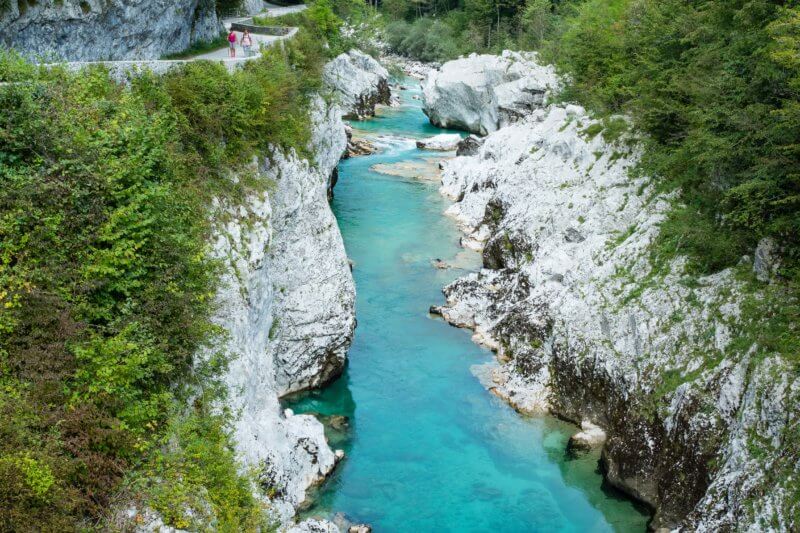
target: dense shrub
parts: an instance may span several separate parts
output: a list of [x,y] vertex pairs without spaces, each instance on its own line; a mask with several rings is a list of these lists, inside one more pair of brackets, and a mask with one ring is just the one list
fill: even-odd
[[457,55],[454,35],[450,26],[441,20],[425,17],[410,23],[403,20],[394,21],[387,25],[385,32],[386,40],[391,49],[397,53],[424,61],[440,61]]
[[677,1],[588,0],[567,19],[562,34],[553,39],[548,55],[572,80],[567,96],[587,103],[602,113],[625,112],[632,115],[648,142],[642,169],[654,176],[663,188],[681,188],[684,207],[677,209],[662,233],[663,240],[683,239],[679,252],[689,252],[700,271],[711,272],[733,264],[763,236],[774,235],[786,247],[786,276],[797,277],[796,263],[800,256],[800,161],[800,112],[798,108],[800,65],[798,61],[800,14],[797,7],[785,7],[784,2],[764,0],[685,2]]
[[105,522],[117,494],[155,508],[176,526],[186,524],[188,510],[210,505],[210,519],[221,531],[253,530],[267,526],[249,478],[238,471],[228,435],[229,415],[210,408],[226,394],[217,380],[227,362],[220,353],[201,361],[195,357],[222,334],[210,321],[219,266],[207,258],[211,198],[222,197],[233,203],[268,183],[246,171],[254,154],[268,154],[270,145],[306,152],[310,133],[307,114],[309,93],[319,87],[321,66],[328,52],[320,36],[333,29],[312,24],[284,47],[274,47],[232,74],[218,64],[199,61],[160,77],[143,72],[128,85],[115,83],[101,67],[74,74],[61,69],[39,70],[9,52],[0,53],[0,77],[13,82],[0,88],[0,169],[0,530],[69,531]]
[[275,17],[263,16],[253,17],[256,24],[268,26],[295,26],[301,28],[301,38],[314,39],[328,44],[324,50],[325,58],[329,59],[355,48],[377,55],[378,51],[375,45],[375,29],[381,26],[381,18],[361,0],[316,0],[304,11],[289,13]]

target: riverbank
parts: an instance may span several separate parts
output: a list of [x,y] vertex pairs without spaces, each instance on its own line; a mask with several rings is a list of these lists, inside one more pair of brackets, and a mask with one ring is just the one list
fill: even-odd
[[[583,427],[572,444],[583,447],[602,447],[604,471],[609,482],[655,510],[650,527],[710,531],[764,527],[785,528],[795,514],[794,463],[797,393],[791,360],[776,354],[764,354],[753,327],[788,327],[770,316],[776,255],[762,242],[753,258],[744,255],[737,266],[704,276],[691,269],[687,258],[658,247],[658,239],[674,206],[675,194],[662,193],[649,177],[635,170],[641,150],[625,117],[597,121],[580,106],[550,102],[556,78],[552,68],[538,64],[536,56],[505,52],[500,56],[473,56],[449,63],[427,81],[424,94],[427,113],[441,123],[456,122],[486,136],[472,139],[463,156],[444,163],[441,192],[453,201],[447,212],[465,233],[463,244],[482,253],[483,268],[446,286],[447,304],[436,309],[451,324],[473,330],[475,341],[495,351],[497,361],[483,370],[485,386],[523,412],[552,412]],[[769,474],[773,466],[783,474]]]
[[400,107],[380,107],[375,118],[352,123],[357,133],[381,149],[377,154],[342,161],[332,206],[340,226],[356,282],[358,326],[344,376],[328,388],[293,398],[285,405],[297,413],[321,413],[331,445],[345,449],[346,457],[301,516],[371,524],[378,531],[484,531],[488,529],[586,531],[643,531],[648,518],[604,486],[597,471],[598,452],[571,458],[563,453],[574,428],[551,417],[522,417],[483,389],[471,369],[492,360],[491,353],[472,344],[468,335],[427,314],[428,307],[441,299],[441,286],[480,266],[480,255],[459,248],[459,229],[443,214],[448,202],[438,194],[436,181],[376,172],[374,166],[421,162],[435,153],[416,149],[415,139],[441,134],[421,112],[417,81],[402,80]]

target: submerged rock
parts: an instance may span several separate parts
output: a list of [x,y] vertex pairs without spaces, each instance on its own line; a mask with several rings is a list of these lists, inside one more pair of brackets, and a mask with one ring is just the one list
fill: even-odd
[[443,270],[451,268],[450,264],[442,260],[443,259],[435,258],[437,259],[432,259],[431,262],[432,266],[437,269]]
[[336,57],[325,66],[323,72],[323,78],[326,85],[334,90],[338,97],[346,118],[363,119],[374,115],[376,104],[391,105],[391,94],[388,81],[389,77],[388,71],[372,57],[357,50],[352,50]]
[[446,62],[439,70],[430,72],[423,83],[424,111],[434,125],[464,130],[481,135],[485,135],[513,122],[543,105],[547,92],[557,87],[557,80],[554,69],[539,65],[535,60],[535,53],[523,54],[505,51],[502,56],[472,54],[468,57]]
[[440,157],[424,157],[426,158],[402,161],[394,163],[382,163],[371,166],[370,169],[376,172],[388,175],[439,182],[440,181],[441,171],[440,165],[444,158]]

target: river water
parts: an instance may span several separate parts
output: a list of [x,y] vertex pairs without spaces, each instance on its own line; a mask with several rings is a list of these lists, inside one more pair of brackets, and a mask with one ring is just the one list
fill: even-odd
[[[297,412],[348,416],[349,427],[342,427],[341,419],[325,427],[333,448],[343,448],[348,456],[314,497],[314,503],[302,516],[330,517],[341,512],[351,521],[371,524],[377,532],[556,531],[644,531],[647,518],[629,502],[603,489],[595,454],[571,460],[564,452],[567,439],[577,428],[550,417],[523,417],[486,391],[470,371],[470,366],[491,361],[491,354],[472,343],[469,334],[428,315],[428,306],[442,302],[441,286],[481,264],[479,256],[458,247],[459,234],[453,222],[442,215],[448,204],[432,181],[377,173],[370,168],[377,163],[422,162],[433,154],[416,149],[410,139],[442,133],[428,123],[412,90],[402,91],[402,107],[382,110],[374,120],[353,124],[361,133],[378,139],[384,149],[377,154],[342,161],[333,205],[354,270],[358,324],[345,375],[332,385],[286,403]],[[457,267],[439,271],[430,262],[439,257]]]

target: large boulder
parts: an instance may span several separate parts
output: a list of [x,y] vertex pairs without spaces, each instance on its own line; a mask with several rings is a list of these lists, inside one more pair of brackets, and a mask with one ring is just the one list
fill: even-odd
[[553,67],[539,65],[535,60],[535,54],[524,54],[506,51],[501,56],[472,54],[468,57],[445,63],[439,70],[431,71],[423,84],[424,111],[434,125],[441,127],[457,128],[481,135],[485,135],[516,121],[544,103],[548,92],[557,87],[557,78]]
[[341,54],[328,63],[323,70],[323,78],[327,87],[332,89],[336,94],[347,118],[363,119],[373,115],[377,104],[389,105],[391,95],[388,81],[389,75],[386,69],[372,57],[357,50],[351,50],[350,52]]

